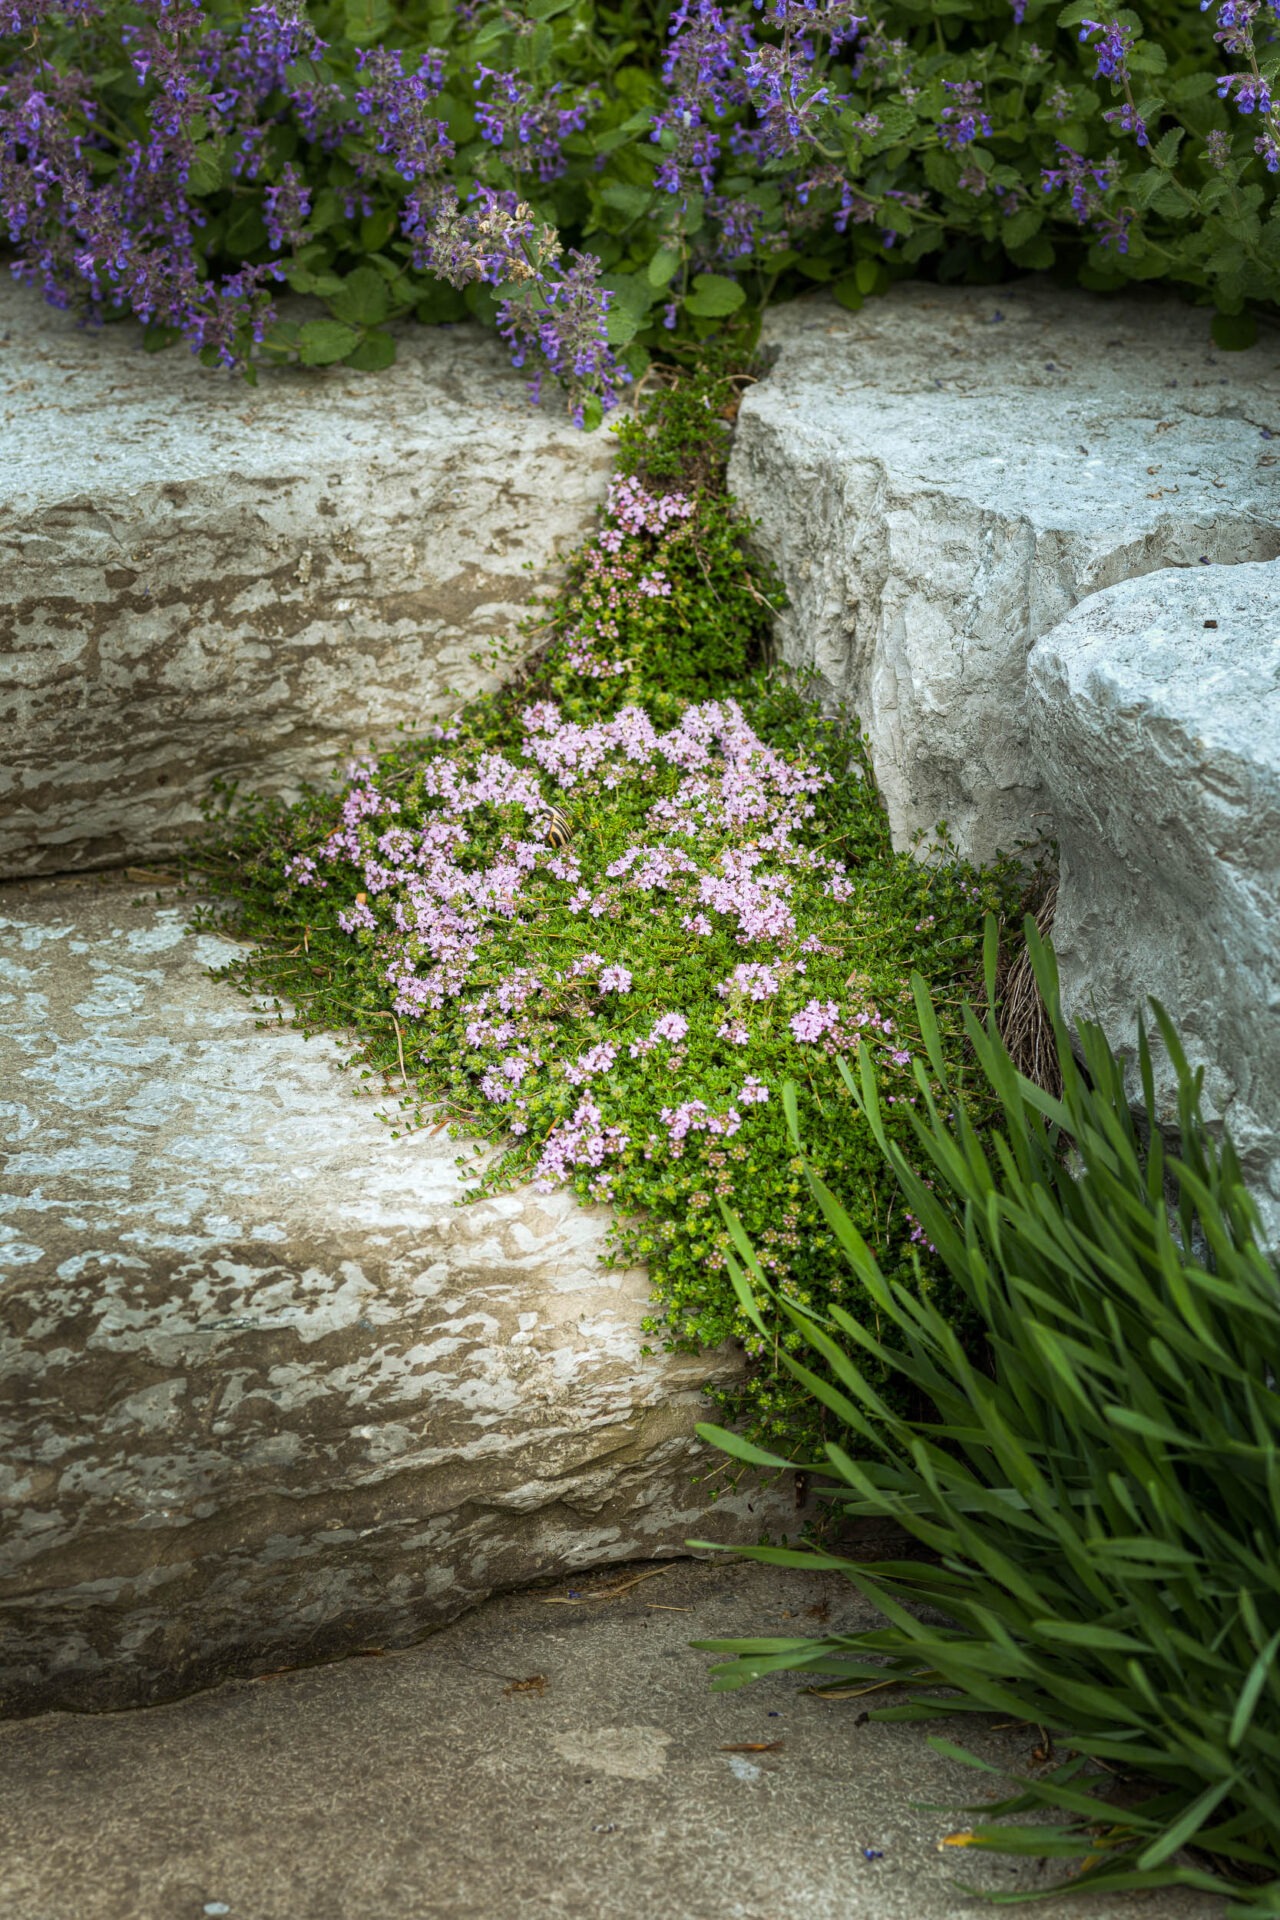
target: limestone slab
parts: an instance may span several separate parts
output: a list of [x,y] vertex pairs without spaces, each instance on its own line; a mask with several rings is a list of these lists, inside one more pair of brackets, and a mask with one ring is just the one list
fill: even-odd
[[493,1591],[575,1568],[678,1551],[690,1535],[756,1539],[792,1496],[739,1489],[716,1501],[702,1478],[715,1462],[692,1432],[710,1410],[700,1388],[738,1377],[739,1355],[672,1356],[646,1350],[646,1275],[602,1267],[607,1215],[559,1194],[512,1192],[460,1206],[459,1146],[442,1131],[393,1138],[375,1097],[355,1099],[335,1041],[259,1024],[255,1008],[205,972],[233,951],[221,937],[185,933],[183,906],[90,880],[0,892],[0,1107],[6,1166],[0,1200],[0,1710],[141,1704],[246,1666],[407,1639]]
[[[1230,1132],[1260,1206],[1268,1240],[1280,1248],[1280,564],[1156,572],[1091,597],[1035,644],[1029,663],[1029,734],[1059,825],[1061,872],[1054,935],[1068,1016],[1098,1019],[1116,1049],[1134,1060],[1138,1013],[1154,994],[1175,1018],[1193,1064],[1205,1066],[1205,1110]],[[1161,1121],[1175,1120],[1174,1078],[1158,1047],[1157,1100]]]
[[961,849],[976,858],[1052,835],[1057,822],[1029,749],[1024,705],[1028,649],[1087,595],[1156,569],[1266,560],[1280,554],[1280,370],[1269,347],[1232,355],[1213,348],[1207,314],[1163,298],[1105,299],[1029,281],[987,290],[901,285],[852,316],[824,295],[776,310],[764,333],[777,358],[769,374],[743,398],[729,477],[784,578],[791,605],[780,626],[785,658],[816,675],[827,697],[848,701],[863,723],[899,845],[947,820]]
[[265,370],[257,387],[199,366],[183,348],[149,356],[133,324],[86,331],[5,278],[0,295],[0,875],[62,871],[169,853],[194,823],[213,775],[278,792],[326,775],[345,751],[437,715],[494,677],[470,656],[511,635],[558,546],[580,539],[606,489],[609,436],[580,434],[554,405],[535,409],[497,341],[472,326],[405,330],[396,366],[376,376],[343,370]]

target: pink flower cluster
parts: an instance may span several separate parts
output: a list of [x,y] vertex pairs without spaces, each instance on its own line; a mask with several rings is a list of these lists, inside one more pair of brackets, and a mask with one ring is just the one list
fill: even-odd
[[772,872],[756,879],[751,871],[760,857],[755,848],[738,852],[730,850],[721,856],[722,875],[707,875],[700,882],[699,897],[702,904],[713,907],[720,914],[736,919],[739,944],[747,944],[756,940],[784,940],[795,933],[795,920],[787,901],[793,886],[782,876]]
[[840,1008],[833,1000],[822,1003],[812,998],[803,1010],[792,1016],[789,1023],[790,1030],[798,1042],[814,1042],[836,1029],[839,1023]]
[[612,1067],[618,1055],[618,1048],[610,1042],[602,1042],[582,1053],[575,1062],[564,1069],[565,1078],[572,1084],[579,1085],[598,1075],[607,1073]]
[[284,869],[286,879],[299,886],[311,885],[321,889],[327,888],[328,881],[320,874],[315,861],[310,855],[299,854],[288,861]]
[[714,1115],[704,1101],[696,1099],[684,1103],[674,1109],[665,1107],[661,1110],[660,1119],[667,1132],[667,1142],[672,1159],[682,1158],[685,1139],[691,1134],[703,1133],[726,1138],[737,1133],[742,1124],[741,1116],[733,1106],[722,1115]]
[[[548,1137],[536,1169],[535,1180],[539,1191],[549,1191],[565,1183],[578,1168],[601,1169],[607,1158],[620,1154],[629,1143],[628,1136],[621,1129],[606,1124],[599,1106],[588,1096],[580,1101],[570,1121],[557,1123]],[[605,1197],[610,1183],[608,1174],[603,1174],[594,1184],[599,1197]]]
[[565,660],[572,671],[588,679],[606,679],[627,673],[630,663],[617,658],[624,617],[639,612],[644,601],[672,597],[671,579],[661,564],[654,564],[654,547],[695,513],[695,501],[680,492],[654,497],[634,476],[624,475],[613,479],[606,504],[606,524],[581,554],[582,573],[575,592],[574,624],[566,637]]
[[933,1243],[929,1240],[924,1228],[911,1212],[906,1212],[904,1218],[911,1226],[912,1230],[909,1237],[911,1243],[923,1246],[931,1254],[936,1254],[937,1250]]
[[624,995],[630,992],[633,981],[632,973],[622,965],[606,966],[602,955],[594,951],[579,956],[569,969],[567,977],[571,980],[586,978],[595,975],[598,990],[601,996],[611,994]]
[[722,998],[737,994],[755,1001],[761,1001],[776,994],[779,989],[779,980],[772,967],[759,963],[745,963],[735,967],[729,979],[718,983],[717,992]]
[[675,524],[690,519],[697,509],[693,498],[678,492],[655,497],[632,475],[618,475],[611,482],[606,504],[606,514],[616,524],[599,537],[608,552],[618,552],[625,537],[636,538],[645,534],[660,538]]
[[[382,954],[396,1013],[410,1020],[461,999],[469,1069],[482,1099],[503,1110],[514,1133],[527,1133],[550,1088],[578,1090],[571,1117],[558,1119],[542,1143],[536,1178],[544,1189],[588,1170],[592,1193],[607,1195],[629,1135],[608,1120],[606,1090],[621,1062],[659,1054],[663,1073],[682,1073],[692,1024],[687,1011],[660,1009],[634,1039],[616,1034],[616,1024],[637,1033],[624,1003],[637,989],[632,968],[576,940],[574,927],[653,914],[703,941],[717,934],[765,951],[732,967],[714,990],[727,1007],[715,1035],[730,1047],[749,1044],[748,1008],[768,1027],[776,1000],[805,975],[807,955],[839,951],[797,928],[798,882],[842,893],[853,888],[843,863],[803,844],[826,774],[765,744],[732,699],[691,705],[666,732],[638,705],[584,725],[544,698],[523,709],[520,744],[504,754],[466,746],[458,729],[438,729],[437,750],[414,778],[414,807],[382,789],[374,762],[356,762],[332,833],[288,863],[293,886],[322,889],[339,868],[360,888],[338,923]],[[591,866],[587,833],[564,847],[557,804],[576,791],[590,797],[625,787],[646,796],[636,836],[602,868]],[[664,1107],[648,1149],[681,1158],[691,1137],[725,1141],[738,1132],[749,1109],[769,1102],[768,1084],[747,1073],[733,1103],[720,1113],[699,1098]],[[785,1023],[794,1042],[834,1050],[873,1035],[897,1066],[910,1063],[880,1012],[813,998]],[[563,960],[508,968],[482,989],[473,978],[481,961],[489,974],[506,935],[546,913],[548,885],[559,886]],[[687,517],[681,495],[656,500],[630,481],[616,483],[611,509],[628,536],[661,534]],[[567,1019],[577,1045],[561,1049],[558,1023]],[[645,979],[639,991],[649,1006],[656,982]]]
[[606,878],[617,879],[630,875],[633,886],[642,891],[669,887],[676,876],[699,873],[698,864],[682,848],[660,845],[655,847],[633,846],[606,869]]
[[678,1012],[671,1012],[660,1017],[653,1025],[648,1035],[630,1045],[631,1058],[639,1058],[651,1052],[663,1041],[677,1046],[686,1036],[689,1030],[689,1023],[686,1017]]
[[880,1042],[880,1058],[898,1067],[911,1065],[911,1051],[893,1045],[894,1022],[873,1008],[863,1008],[845,1018],[836,1002],[810,999],[803,1009],[790,1018],[789,1027],[795,1040],[801,1044],[825,1043],[828,1052],[851,1050],[860,1040],[875,1038]]
[[519,1086],[531,1071],[535,1070],[542,1064],[540,1055],[520,1053],[504,1058],[497,1069],[490,1069],[480,1080],[480,1090],[485,1098],[495,1103],[504,1103],[511,1098],[513,1089]]

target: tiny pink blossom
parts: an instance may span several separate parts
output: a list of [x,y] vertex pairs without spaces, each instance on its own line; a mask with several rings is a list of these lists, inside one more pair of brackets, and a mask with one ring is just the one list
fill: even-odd
[[285,869],[285,876],[297,886],[314,885],[320,888],[327,887],[328,882],[318,877],[315,860],[307,854],[299,854],[287,863]]
[[575,1063],[565,1069],[565,1077],[573,1084],[578,1085],[596,1075],[606,1073],[611,1069],[617,1057],[618,1048],[610,1042],[603,1042],[581,1054]]
[[937,1250],[933,1243],[929,1241],[923,1227],[911,1213],[907,1212],[904,1217],[912,1226],[910,1237],[911,1242],[918,1245],[923,1245],[929,1253],[936,1254]]
[[839,1009],[835,1002],[822,1003],[812,998],[803,1010],[792,1016],[789,1023],[790,1030],[798,1042],[813,1042],[820,1039],[838,1025]]
[[687,1035],[689,1024],[685,1016],[678,1012],[671,1012],[660,1017],[654,1024],[648,1036],[630,1044],[630,1057],[637,1058],[649,1053],[663,1040],[676,1045]]
[[717,993],[722,997],[727,997],[732,993],[742,994],[754,1001],[760,1001],[777,993],[779,986],[778,978],[771,967],[757,962],[736,966],[729,979],[718,984]]
[[566,1180],[575,1167],[600,1168],[607,1156],[620,1154],[629,1143],[629,1137],[619,1128],[605,1125],[600,1108],[586,1095],[579,1103],[571,1120],[558,1122],[548,1137],[536,1170],[536,1185],[540,1191],[549,1191]]
[[349,909],[340,911],[337,916],[338,924],[344,932],[353,933],[358,930],[375,931],[378,923],[368,906],[363,900],[359,900]]

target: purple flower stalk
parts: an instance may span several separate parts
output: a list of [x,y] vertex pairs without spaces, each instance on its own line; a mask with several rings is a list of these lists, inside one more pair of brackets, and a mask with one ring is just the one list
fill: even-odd
[[949,82],[942,83],[952,97],[950,103],[942,109],[939,133],[942,145],[953,152],[972,144],[979,136],[990,139],[992,131],[990,119],[982,106],[982,84],[974,81]]
[[544,185],[562,176],[568,166],[562,143],[571,134],[583,132],[595,96],[588,95],[566,103],[562,82],[540,91],[517,75],[479,66],[474,84],[477,91],[488,84],[490,97],[476,100],[474,113],[482,138],[502,151],[502,158],[518,173],[535,172]]
[[1078,222],[1083,225],[1091,218],[1099,203],[1099,196],[1108,191],[1113,183],[1114,163],[1108,160],[1096,165],[1059,141],[1056,146],[1061,161],[1057,168],[1041,170],[1042,190],[1046,193],[1063,186],[1069,191],[1072,210]]
[[1133,42],[1133,32],[1114,20],[1106,25],[1097,21],[1086,20],[1082,23],[1078,37],[1081,43],[1088,43],[1095,33],[1102,35],[1102,39],[1091,47],[1097,58],[1095,77],[1107,77],[1118,83],[1128,78],[1127,58]]

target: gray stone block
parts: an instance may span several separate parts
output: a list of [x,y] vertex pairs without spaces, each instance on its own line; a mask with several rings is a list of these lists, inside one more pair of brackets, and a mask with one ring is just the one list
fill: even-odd
[[[1274,564],[1159,572],[1114,587],[1084,602],[1034,647],[1029,660],[1029,735],[1059,823],[1061,876],[1054,935],[1068,1016],[1098,1019],[1116,1049],[1134,1059],[1138,1013],[1152,994],[1174,1015],[1193,1064],[1205,1065],[1205,1111],[1230,1131],[1260,1206],[1268,1240],[1280,1248],[1280,566]],[[1158,1118],[1175,1119],[1173,1075],[1158,1050]]]
[[962,850],[979,859],[1054,832],[1052,810],[1029,752],[1024,709],[1027,650],[1086,595],[1154,569],[1270,559],[1280,554],[1280,372],[1271,353],[1220,354],[1209,341],[1209,315],[1163,299],[1104,300],[1032,282],[985,290],[903,285],[851,316],[824,295],[777,310],[765,327],[777,364],[743,399],[729,477],[784,578],[792,606],[780,624],[785,658],[817,673],[827,694],[848,701],[863,721],[899,845],[947,820]]
[[711,1412],[700,1386],[738,1378],[741,1356],[647,1352],[645,1274],[602,1267],[607,1215],[559,1194],[512,1192],[460,1206],[459,1146],[440,1131],[394,1137],[340,1071],[338,1043],[258,1023],[254,1007],[204,971],[233,951],[223,939],[185,934],[182,907],[139,900],[137,888],[89,881],[9,888],[0,893],[0,1124],[7,1160],[0,1214],[0,1711],[137,1705],[253,1665],[404,1641],[496,1590],[587,1566],[679,1552],[690,1535],[751,1541],[794,1516],[792,1491],[727,1490],[692,1429]]
[[554,403],[536,410],[498,342],[473,327],[407,331],[396,367],[375,376],[341,370],[269,370],[257,388],[199,366],[183,348],[147,356],[136,326],[83,332],[28,291],[0,281],[0,875],[63,871],[167,854],[198,819],[199,801],[215,773],[276,792],[325,775],[345,751],[437,715],[493,677],[469,656],[512,633],[557,544],[579,539],[604,493],[612,448],[608,435],[581,435]]

